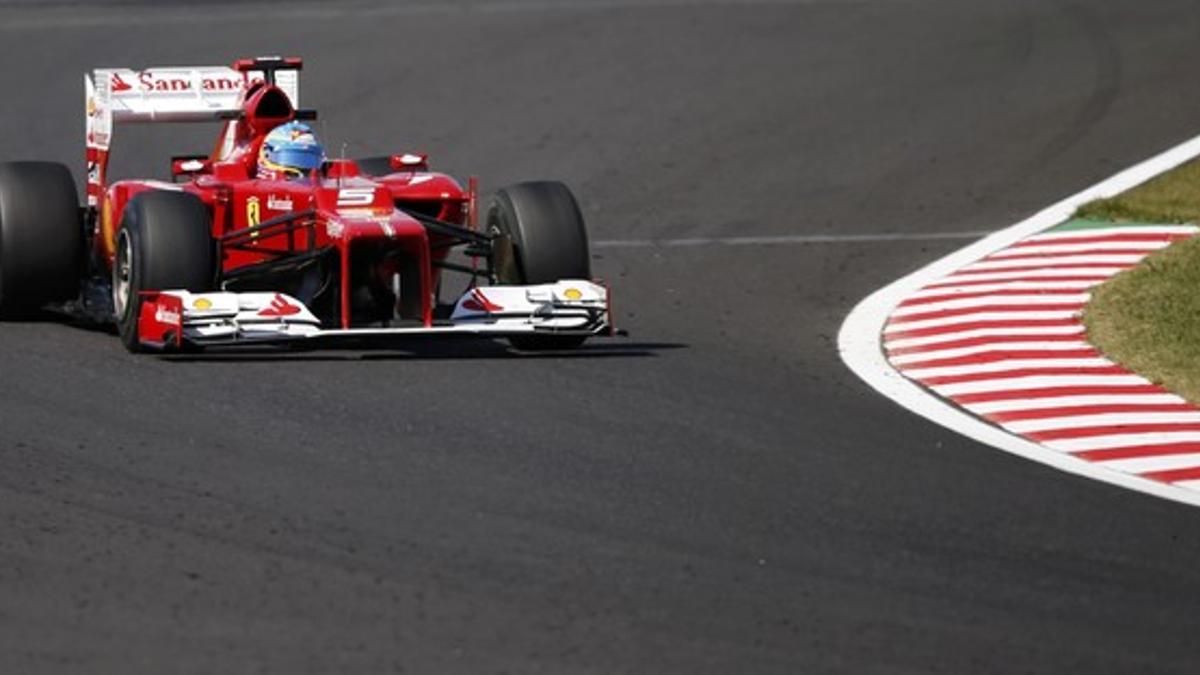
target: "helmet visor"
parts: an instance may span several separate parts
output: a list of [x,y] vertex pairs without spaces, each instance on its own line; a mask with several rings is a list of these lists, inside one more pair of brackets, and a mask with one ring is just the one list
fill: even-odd
[[270,153],[269,158],[272,163],[286,167],[308,171],[319,167],[323,160],[323,153],[319,147],[315,146],[308,147],[292,147],[282,148]]

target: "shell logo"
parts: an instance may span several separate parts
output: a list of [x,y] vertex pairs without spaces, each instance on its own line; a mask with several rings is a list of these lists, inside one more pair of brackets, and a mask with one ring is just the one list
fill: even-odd
[[192,303],[193,309],[200,310],[202,311],[211,309],[213,305],[212,301],[206,298],[198,298]]
[[581,300],[583,295],[579,289],[572,287],[565,289],[563,294],[565,298],[569,300],[576,301]]

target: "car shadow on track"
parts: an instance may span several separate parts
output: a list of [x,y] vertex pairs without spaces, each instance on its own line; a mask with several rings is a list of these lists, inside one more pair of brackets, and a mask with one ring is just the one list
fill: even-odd
[[86,331],[101,333],[111,335],[117,335],[117,330],[115,324],[77,310],[57,306],[19,310],[0,316],[0,323],[9,324],[56,324]]
[[175,362],[291,362],[402,361],[472,360],[490,360],[630,358],[657,357],[663,351],[689,348],[689,345],[678,343],[622,342],[588,344],[572,349],[537,352],[518,351],[500,342],[461,340],[439,343],[396,345],[349,345],[333,348],[321,348],[300,350],[274,347],[242,347],[212,348],[202,352],[159,355],[160,360]]

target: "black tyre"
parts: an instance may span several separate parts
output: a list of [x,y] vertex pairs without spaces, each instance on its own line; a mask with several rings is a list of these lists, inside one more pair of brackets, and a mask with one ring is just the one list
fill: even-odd
[[[576,200],[565,184],[551,181],[521,183],[499,190],[489,203],[486,212],[486,227],[490,233],[507,235],[513,243],[513,264],[502,267],[500,282],[507,284],[529,284],[548,283],[564,279],[590,279],[590,255],[585,225]],[[510,342],[519,349],[557,349],[576,347],[585,340],[587,336],[532,335],[511,338]]]
[[82,226],[75,183],[69,170],[61,164],[44,162],[0,162],[0,317],[18,314],[51,302],[69,300],[78,295],[84,247]]
[[116,255],[113,265],[113,305],[122,343],[131,351],[140,351],[137,326],[141,310],[140,292],[150,290],[186,290],[197,293],[212,290],[216,271],[214,243],[211,232],[211,217],[205,205],[194,195],[184,192],[153,190],[136,195],[125,207],[116,240]]
[[499,190],[489,203],[486,213],[486,225],[489,231],[508,234],[513,243],[517,275],[500,281],[507,283],[539,284],[570,278],[590,279],[590,256],[585,225],[576,201],[568,187],[559,182],[542,181],[521,183]]

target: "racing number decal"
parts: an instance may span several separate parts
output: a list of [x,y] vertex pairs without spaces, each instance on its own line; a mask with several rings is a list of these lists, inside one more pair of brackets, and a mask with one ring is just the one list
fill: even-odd
[[339,206],[366,206],[373,203],[375,191],[374,188],[343,188],[339,190],[337,204]]
[[[255,227],[259,225],[261,221],[261,212],[260,201],[257,196],[252,196],[247,199],[246,206],[246,213],[247,227]],[[256,232],[251,232],[251,238],[256,238],[259,234]]]

